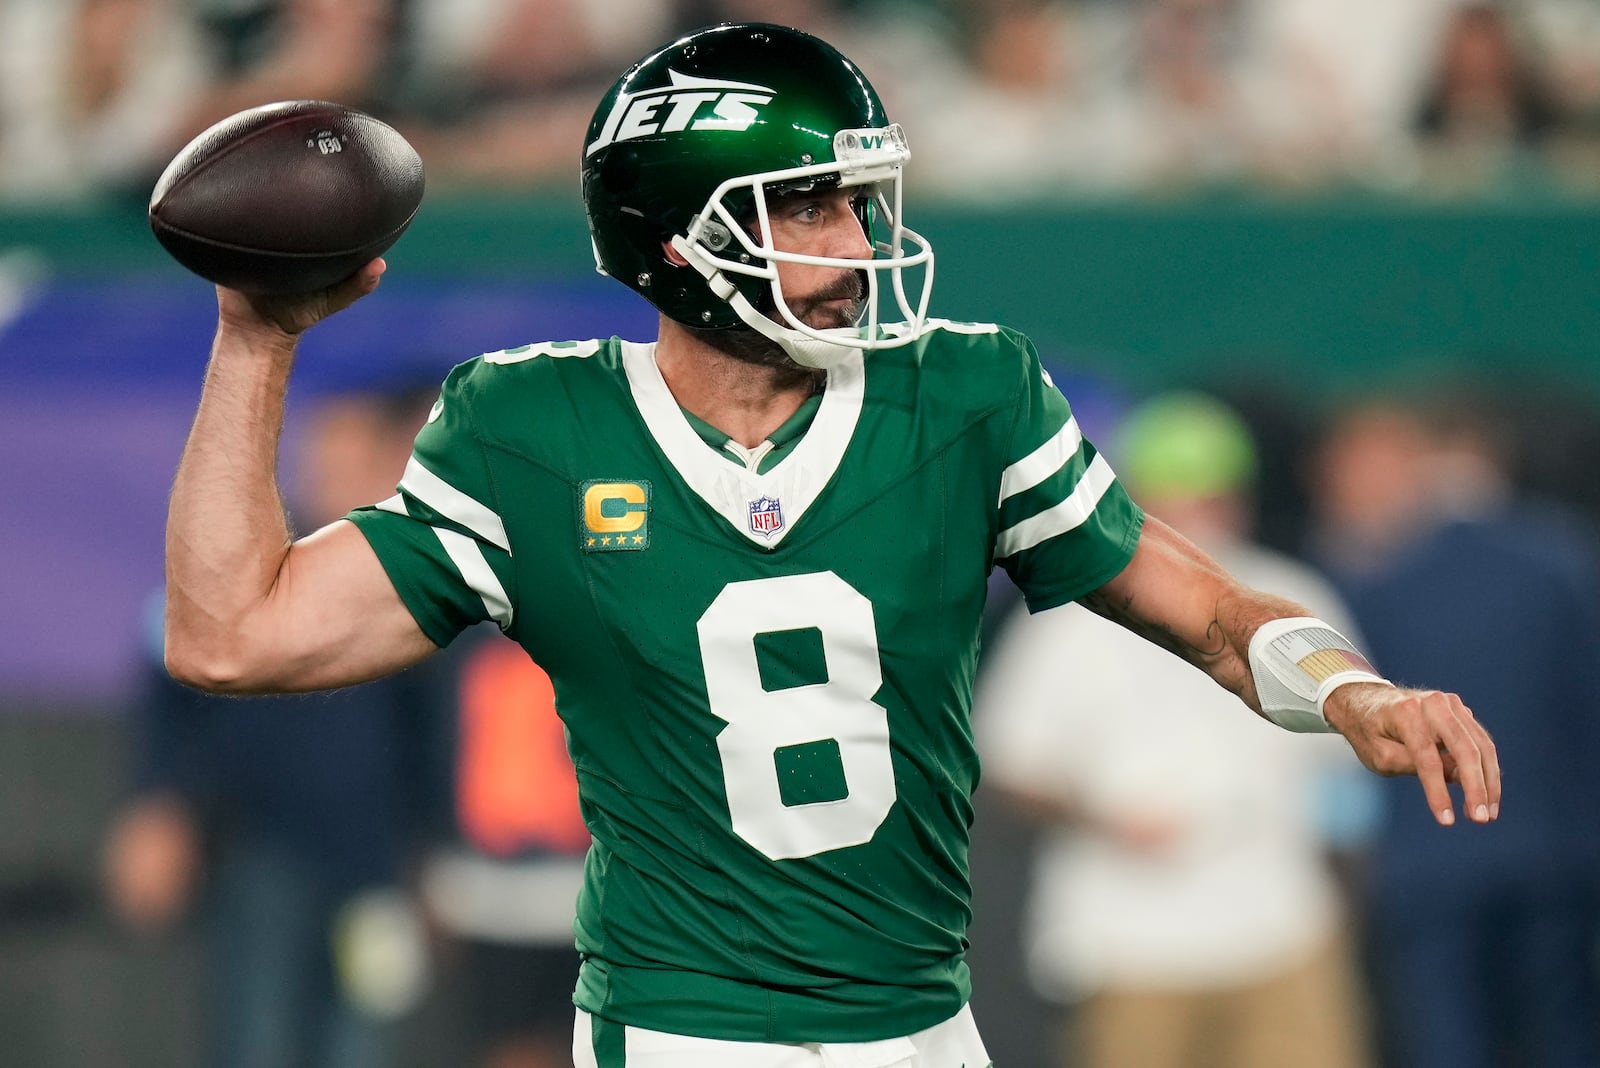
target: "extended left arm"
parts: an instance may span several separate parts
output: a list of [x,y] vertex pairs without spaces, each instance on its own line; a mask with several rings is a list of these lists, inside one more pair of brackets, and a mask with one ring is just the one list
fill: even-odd
[[[1258,630],[1270,621],[1312,615],[1300,605],[1246,587],[1171,528],[1151,515],[1147,520],[1133,559],[1118,576],[1082,600],[1086,606],[1195,664],[1260,714],[1264,714],[1260,690],[1264,680],[1251,668],[1250,645]],[[1458,696],[1437,691],[1395,687],[1379,681],[1351,681],[1334,687],[1315,710],[1349,742],[1364,765],[1383,775],[1417,775],[1437,821],[1448,826],[1456,819],[1446,782],[1460,783],[1468,816],[1478,823],[1497,818],[1501,791],[1499,766],[1492,740]]]

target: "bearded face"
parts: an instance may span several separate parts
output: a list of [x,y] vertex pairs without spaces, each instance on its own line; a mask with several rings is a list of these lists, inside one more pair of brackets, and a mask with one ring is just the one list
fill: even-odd
[[[778,343],[745,326],[722,329],[690,329],[691,333],[711,347],[741,362],[781,372],[779,385],[809,382],[814,390],[821,389],[827,373],[797,364]],[[820,329],[855,327],[864,309],[866,283],[862,272],[844,271],[809,294],[789,298],[789,309],[802,322]],[[769,291],[765,290],[757,309],[775,321],[781,321]]]

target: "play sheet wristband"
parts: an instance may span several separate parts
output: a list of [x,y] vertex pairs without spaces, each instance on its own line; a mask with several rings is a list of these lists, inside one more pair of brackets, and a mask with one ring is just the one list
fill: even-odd
[[1251,640],[1248,656],[1257,692],[1265,717],[1286,730],[1303,733],[1332,733],[1322,708],[1327,697],[1338,686],[1351,682],[1376,682],[1390,685],[1346,638],[1328,624],[1311,616],[1274,619],[1260,627]]

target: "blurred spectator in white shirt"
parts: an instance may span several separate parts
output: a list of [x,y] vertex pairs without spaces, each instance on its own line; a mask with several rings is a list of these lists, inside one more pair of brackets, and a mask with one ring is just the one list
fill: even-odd
[[[1047,827],[1036,869],[1024,934],[1031,977],[1045,998],[1070,1007],[1066,1063],[1083,1068],[1349,1068],[1366,1063],[1363,1016],[1350,958],[1341,888],[1329,860],[1330,846],[1364,834],[1360,766],[1338,736],[1291,734],[1256,717],[1199,671],[1075,604],[1007,623],[982,663],[974,714],[987,782]],[[1248,542],[1254,447],[1239,417],[1210,398],[1182,393],[1152,400],[1124,421],[1110,456],[1136,498],[1251,584],[1301,602],[1349,636],[1350,620],[1330,586],[1307,566]]]
[[1545,163],[1541,155],[1559,131],[1564,119],[1535,43],[1503,3],[1476,2],[1462,5],[1447,22],[1431,60],[1431,71],[1414,116],[1424,184],[1435,190],[1476,193],[1528,177]]
[[414,0],[411,66],[400,127],[426,161],[431,189],[495,187],[520,190],[575,179],[587,127],[597,102],[617,77],[643,50],[670,32],[675,9],[654,0]]
[[67,200],[88,195],[161,154],[179,136],[178,114],[203,87],[207,78],[197,33],[171,0],[14,0],[0,7],[0,197],[17,201]]
[[0,7],[0,190],[12,198],[60,200],[109,190],[145,193],[181,146],[210,125],[244,108],[286,99],[326,99],[372,108],[397,27],[398,0],[43,0],[14,0]]

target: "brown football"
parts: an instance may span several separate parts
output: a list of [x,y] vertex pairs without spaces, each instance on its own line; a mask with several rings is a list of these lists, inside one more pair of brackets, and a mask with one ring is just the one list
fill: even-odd
[[416,151],[395,129],[369,115],[336,103],[306,100],[275,103],[240,112],[211,126],[182,149],[163,172],[152,193],[148,215],[156,238],[179,263],[209,281],[254,294],[301,294],[321,289],[348,276],[393,245],[412,221],[424,193],[423,165]]

